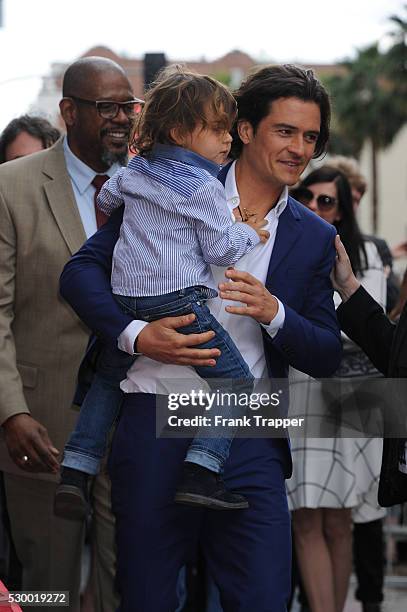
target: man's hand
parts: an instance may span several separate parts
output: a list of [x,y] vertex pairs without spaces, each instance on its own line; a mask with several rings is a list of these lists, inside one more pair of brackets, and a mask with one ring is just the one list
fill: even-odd
[[246,304],[246,306],[226,306],[226,311],[232,314],[250,316],[259,322],[265,324],[269,324],[275,317],[278,311],[278,302],[274,296],[269,292],[261,282],[249,273],[229,268],[225,274],[227,278],[231,279],[228,283],[219,283],[220,297],[224,299],[236,301]]
[[333,286],[340,294],[343,301],[346,301],[361,285],[354,275],[348,255],[342,242],[338,234],[335,239],[335,246],[337,253],[335,264],[331,274],[331,278]]
[[48,435],[46,428],[28,414],[24,413],[20,413],[9,418],[3,425],[7,445],[10,456],[18,467],[29,472],[46,472],[57,473],[59,470],[59,463],[56,458],[60,453],[53,445]]
[[191,348],[197,346],[212,339],[216,335],[213,331],[197,334],[184,335],[176,331],[179,328],[183,327],[192,323],[195,318],[194,314],[177,317],[167,317],[150,323],[144,327],[138,336],[137,341],[137,351],[150,358],[163,363],[178,365],[205,366],[216,366],[216,359],[220,354],[220,350],[216,349],[207,349]]

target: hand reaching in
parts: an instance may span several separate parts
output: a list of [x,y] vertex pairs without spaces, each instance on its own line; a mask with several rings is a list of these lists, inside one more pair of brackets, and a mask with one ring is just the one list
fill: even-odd
[[343,301],[345,301],[359,288],[360,284],[354,275],[348,255],[342,242],[338,234],[335,239],[335,246],[337,253],[335,264],[331,274],[331,278],[333,286],[339,293],[341,296]]

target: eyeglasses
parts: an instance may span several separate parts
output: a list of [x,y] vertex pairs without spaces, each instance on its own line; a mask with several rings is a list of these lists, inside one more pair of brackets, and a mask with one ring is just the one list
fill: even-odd
[[[314,198],[314,195],[312,191],[306,188],[299,187],[291,190],[290,195],[295,199],[304,205],[308,207],[311,203]],[[321,194],[316,197],[317,206],[320,210],[325,211],[332,209],[338,202],[337,198],[325,194]]]
[[96,107],[98,114],[105,119],[114,119],[122,108],[127,117],[131,118],[140,112],[144,101],[137,98],[123,102],[117,102],[108,100],[94,101],[85,99],[75,96],[66,96],[77,102]]

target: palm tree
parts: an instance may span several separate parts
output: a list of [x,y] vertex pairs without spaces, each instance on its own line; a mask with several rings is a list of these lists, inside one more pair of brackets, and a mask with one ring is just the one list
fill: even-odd
[[356,58],[352,61],[342,62],[346,70],[343,75],[336,75],[329,78],[327,84],[332,96],[336,129],[341,138],[347,140],[357,155],[366,141],[370,142],[371,156],[372,215],[373,230],[377,231],[378,211],[378,183],[377,156],[378,150],[389,146],[400,129],[407,120],[405,98],[407,82],[406,73],[407,60],[406,55],[406,21],[394,15],[391,19],[397,26],[397,31],[393,33],[395,42],[386,53],[381,53],[377,43],[358,51]]
[[396,95],[396,99],[405,107],[405,103],[407,92],[407,3],[403,6],[406,13],[405,18],[394,15],[389,18],[394,27],[389,35],[394,42],[384,57],[384,69],[389,79],[393,85],[393,91]]
[[[407,67],[407,4],[405,4],[403,8],[406,13],[406,18],[400,17],[396,15],[392,15],[389,19],[395,28],[389,33],[394,42],[387,54],[387,66],[389,71],[394,73],[395,76],[401,72],[406,71]],[[406,81],[404,81],[404,86],[406,85]]]

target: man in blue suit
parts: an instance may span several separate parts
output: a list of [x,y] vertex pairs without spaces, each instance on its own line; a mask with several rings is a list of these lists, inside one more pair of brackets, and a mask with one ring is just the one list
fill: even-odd
[[[246,510],[223,513],[176,505],[173,500],[189,439],[156,439],[154,381],[181,378],[194,380],[192,370],[181,365],[211,364],[218,354],[216,348],[197,349],[212,333],[183,336],[176,329],[193,321],[193,315],[165,319],[146,324],[122,313],[110,293],[110,261],[122,218],[118,210],[101,230],[85,244],[66,267],[61,280],[61,292],[87,325],[95,330],[102,339],[131,353],[140,353],[124,384],[126,394],[121,416],[114,438],[110,461],[113,509],[116,519],[118,552],[117,575],[121,599],[120,612],[171,612],[176,609],[176,584],[178,573],[200,541],[210,572],[219,587],[224,612],[285,612],[290,588],[290,524],[284,484],[292,469],[287,439],[234,439],[223,477],[227,487],[244,495],[251,506]],[[219,299],[212,307],[216,316],[232,337],[256,378],[287,378],[289,365],[317,377],[329,376],[338,368],[341,354],[341,343],[334,308],[329,274],[334,262],[334,229],[287,195],[287,187],[295,184],[311,158],[323,154],[328,139],[330,111],[328,95],[312,72],[287,65],[264,67],[248,78],[237,91],[238,113],[233,153],[237,160],[222,170],[219,179],[224,183],[228,205],[238,219],[252,214],[268,220],[269,240],[261,252],[255,249],[241,259],[233,270],[214,270],[220,289]]]

